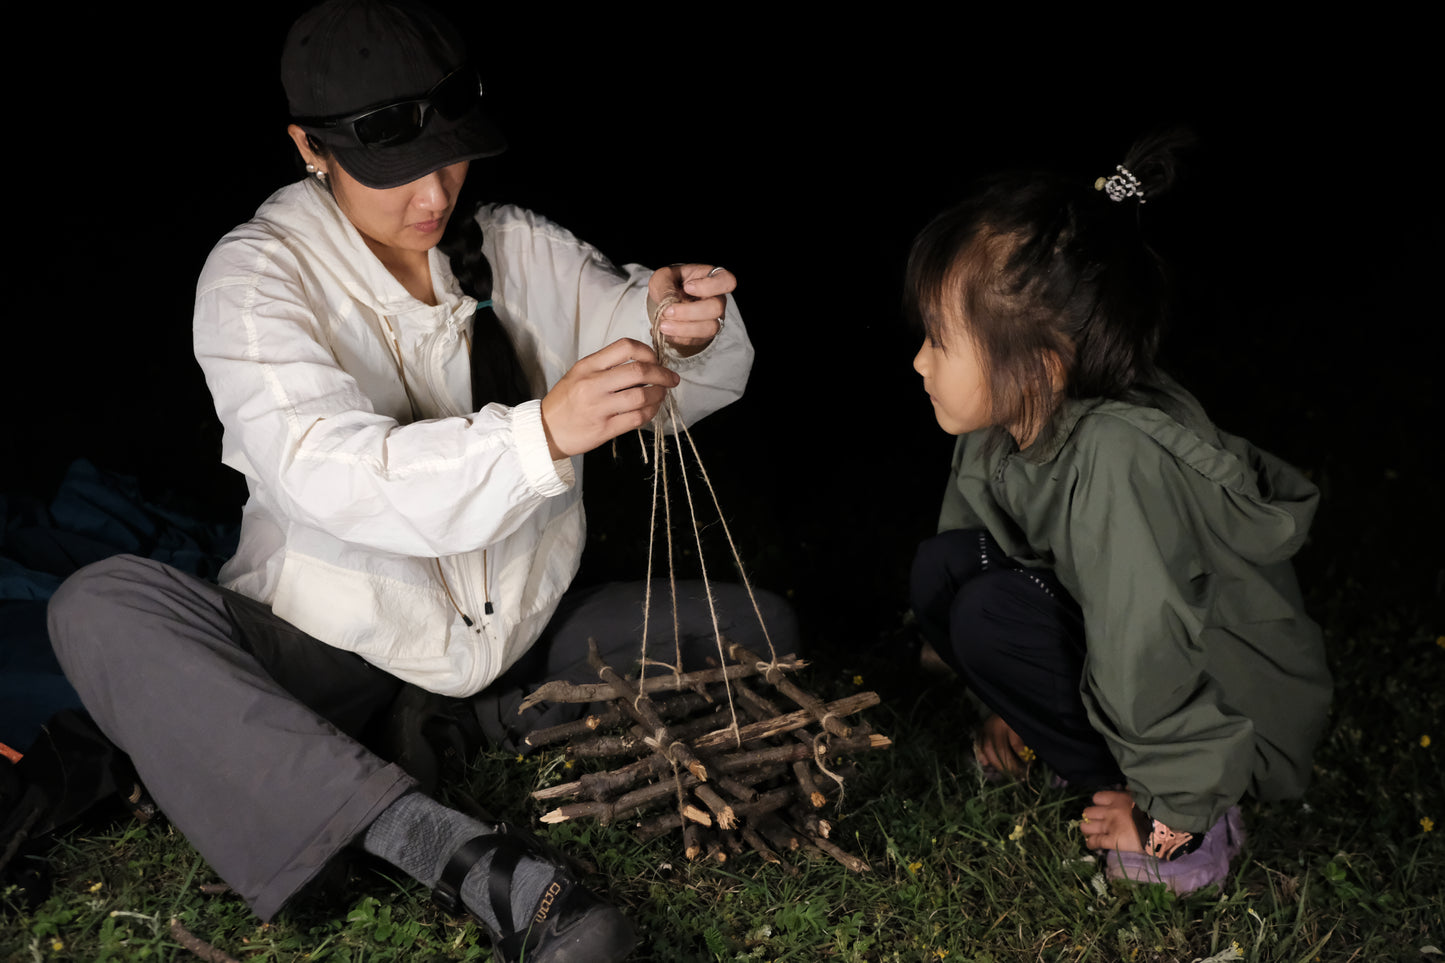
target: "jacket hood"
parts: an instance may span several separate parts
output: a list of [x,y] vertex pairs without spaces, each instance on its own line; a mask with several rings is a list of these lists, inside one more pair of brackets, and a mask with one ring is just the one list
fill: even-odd
[[1260,565],[1286,561],[1303,545],[1319,503],[1319,491],[1298,469],[1242,438],[1218,430],[1208,419],[1198,401],[1174,381],[1164,381],[1153,391],[1158,407],[1146,407],[1119,401],[1070,401],[1059,414],[1058,431],[1048,450],[1025,453],[1029,461],[1045,464],[1055,459],[1084,420],[1109,419],[1128,431],[1141,433],[1181,466],[1183,482],[1193,493],[1192,503],[1210,530],[1244,559]]

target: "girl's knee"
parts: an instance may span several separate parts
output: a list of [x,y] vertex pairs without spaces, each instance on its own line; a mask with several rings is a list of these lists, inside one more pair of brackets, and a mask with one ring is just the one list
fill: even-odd
[[949,636],[955,661],[969,672],[986,677],[991,676],[998,667],[1009,660],[1012,649],[1012,634],[1007,625],[1012,621],[1003,614],[1011,607],[1010,590],[1016,588],[1012,574],[1004,569],[981,572],[957,587],[949,604]]
[[989,537],[982,530],[953,530],[938,534],[920,543],[916,552],[910,575],[910,590],[912,604],[916,612],[946,604],[959,586],[987,569]]

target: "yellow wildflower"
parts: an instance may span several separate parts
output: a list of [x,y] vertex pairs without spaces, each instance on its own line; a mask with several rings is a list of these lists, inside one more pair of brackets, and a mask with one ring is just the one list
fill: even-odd
[[915,874],[921,869],[922,865],[921,861],[916,861],[909,864],[907,868],[911,874]]
[[1424,832],[1428,833],[1434,830],[1434,821],[1429,817],[1421,817],[1420,824]]
[[62,951],[65,949],[65,945],[63,941],[58,938],[52,941],[51,946],[52,951],[57,953]]
[[1428,748],[1431,743],[1431,737],[1427,734],[1420,736],[1419,744],[1423,748]]
[[564,768],[569,770],[573,768],[574,764],[573,760],[568,759],[564,763]]
[[948,955],[948,949],[938,948],[934,952],[935,958],[940,960],[945,959]]
[[524,757],[522,753],[518,753],[515,759],[516,762],[520,763],[524,761]]
[[97,882],[90,886],[88,891],[91,893],[96,893],[100,891],[103,887],[103,882]]
[[1018,753],[1020,759],[1026,763],[1030,763],[1036,759],[1036,753],[1030,748],[1026,746],[1020,749]]
[[863,683],[863,676],[860,674],[855,674],[852,679],[853,685],[857,686],[861,686]]
[[1018,841],[1025,835],[1025,827],[1024,823],[1018,823],[1010,834],[1009,841]]

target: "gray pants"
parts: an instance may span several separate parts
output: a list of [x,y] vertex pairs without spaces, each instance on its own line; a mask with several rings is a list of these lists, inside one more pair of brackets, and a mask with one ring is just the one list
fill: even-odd
[[[220,875],[266,921],[337,853],[358,837],[391,802],[414,787],[412,776],[370,752],[273,679],[241,639],[233,612],[248,608],[246,631],[255,630],[257,604],[151,560],[119,555],[78,571],[57,592],[49,608],[50,637],[59,660],[98,726],[127,754],[158,805]],[[505,744],[534,728],[581,716],[584,706],[544,706],[519,719],[515,708],[527,690],[549,679],[595,680],[586,663],[587,639],[594,638],[608,660],[621,669],[636,656],[640,645],[643,583],[629,583],[569,594],[533,650],[475,700],[487,735]],[[745,591],[735,585],[713,585],[724,635],[755,649],[764,643]],[[712,625],[698,585],[679,583],[679,612],[686,660],[712,647]],[[759,592],[758,600],[778,653],[795,650],[797,638],[791,611],[774,596]],[[649,657],[671,658],[670,600],[665,584],[654,590],[652,618],[666,620],[668,642],[649,638]],[[292,635],[298,645],[321,645],[282,620],[261,611],[268,632]]]

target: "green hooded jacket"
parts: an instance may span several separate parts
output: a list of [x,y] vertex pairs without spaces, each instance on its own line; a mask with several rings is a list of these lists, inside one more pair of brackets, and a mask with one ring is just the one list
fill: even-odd
[[1056,417],[1052,435],[1021,452],[1008,437],[979,432],[959,437],[939,529],[986,528],[1010,556],[1024,565],[1050,567],[1083,609],[1088,653],[1080,689],[1092,723],[1107,741],[1139,808],[1177,830],[1203,832],[1247,791],[1262,799],[1298,796],[1307,784],[1314,747],[1323,729],[1332,689],[1318,626],[1306,616],[1290,559],[1304,541],[1319,498],[1316,488],[1290,465],[1212,426],[1196,399],[1170,380],[1150,390],[1149,406],[1102,400],[1067,401]]

